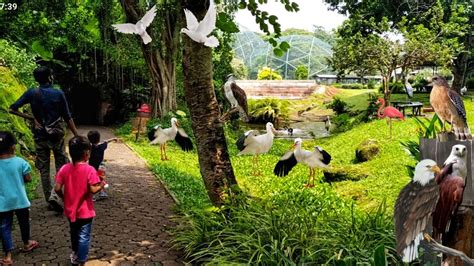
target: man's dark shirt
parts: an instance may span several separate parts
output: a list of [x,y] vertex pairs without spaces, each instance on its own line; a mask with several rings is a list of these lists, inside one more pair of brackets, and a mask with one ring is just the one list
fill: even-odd
[[15,103],[10,106],[10,109],[17,111],[18,109],[27,104],[30,104],[34,118],[44,126],[50,125],[61,117],[66,121],[71,120],[71,114],[63,91],[54,88],[50,85],[41,85],[39,88],[40,95],[38,95],[38,89],[34,88],[30,89],[23,94]]
[[97,170],[99,170],[98,169],[104,158],[104,154],[106,149],[107,149],[108,143],[106,142],[101,143],[96,145],[93,144],[91,150],[89,161],[89,164]]

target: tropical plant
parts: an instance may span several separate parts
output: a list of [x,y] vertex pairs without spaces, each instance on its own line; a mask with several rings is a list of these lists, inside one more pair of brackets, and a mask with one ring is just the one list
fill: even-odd
[[257,76],[257,80],[281,80],[283,79],[281,75],[279,74],[277,70],[267,67],[263,67],[259,72]]
[[35,54],[31,53],[28,53],[25,49],[21,49],[14,45],[10,42],[4,39],[0,39],[0,65],[4,65],[10,69],[18,79],[28,87],[34,86],[36,82],[34,81],[32,73],[36,66],[34,59]]
[[344,102],[341,98],[337,97],[334,97],[331,103],[327,104],[327,107],[330,108],[338,115],[349,112],[351,107],[348,103]]
[[249,113],[253,122],[270,122],[274,123],[278,120],[287,120],[289,115],[289,102],[285,100],[281,100],[272,98],[267,98],[259,100],[248,100],[248,105]]
[[420,138],[436,138],[437,135],[441,130],[443,126],[442,122],[439,118],[437,114],[436,114],[430,119],[426,118],[422,119],[415,117],[415,122],[417,123],[418,127],[417,131]]
[[298,65],[295,71],[295,78],[298,80],[304,80],[308,79],[309,73],[309,71],[307,67],[303,65]]

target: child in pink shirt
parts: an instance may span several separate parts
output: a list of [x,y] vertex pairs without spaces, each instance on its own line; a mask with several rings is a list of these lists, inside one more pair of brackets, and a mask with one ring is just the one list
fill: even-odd
[[92,222],[95,215],[94,204],[92,198],[92,194],[96,193],[104,188],[105,182],[101,181],[95,169],[87,163],[90,155],[91,145],[88,139],[82,136],[78,136],[72,138],[69,142],[69,152],[73,163],[64,164],[59,171],[56,178],[55,192],[63,199],[64,205],[64,214],[68,219],[70,224],[70,228],[72,252],[70,256],[71,263],[76,264],[84,265],[87,260],[89,248],[91,240]]

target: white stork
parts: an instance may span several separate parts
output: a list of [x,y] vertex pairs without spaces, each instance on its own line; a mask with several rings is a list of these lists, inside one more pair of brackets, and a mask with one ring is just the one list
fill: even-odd
[[246,132],[237,140],[236,145],[240,152],[237,155],[253,154],[253,175],[259,175],[262,173],[257,172],[259,167],[258,160],[258,155],[263,154],[268,152],[272,146],[275,132],[276,132],[272,123],[268,122],[266,125],[266,134],[257,135],[258,133],[252,130]]
[[328,133],[330,129],[331,127],[331,123],[330,118],[331,117],[327,116],[325,122],[325,128]]
[[462,177],[453,175],[453,163],[448,164],[441,171],[433,160],[427,159],[421,161],[416,165],[413,180],[402,189],[396,201],[394,214],[395,224],[395,232],[397,244],[396,248],[398,253],[404,262],[410,262],[414,260],[418,257],[418,247],[425,233],[428,234],[428,226],[430,222],[432,223],[434,239],[441,240],[441,235],[449,232],[450,221],[452,217],[461,203],[465,184]]
[[169,160],[166,154],[166,142],[174,139],[179,145],[183,151],[189,151],[193,149],[192,141],[183,129],[179,128],[179,121],[175,118],[171,118],[171,127],[163,129],[158,125],[153,128],[148,134],[148,137],[151,142],[149,143],[152,145],[159,143],[160,144],[161,160]]
[[314,187],[315,168],[324,168],[328,166],[331,160],[331,155],[324,150],[320,146],[315,146],[314,151],[309,151],[301,149],[302,143],[302,138],[295,138],[293,146],[294,150],[288,152],[280,158],[274,169],[274,174],[280,177],[288,175],[292,168],[298,163],[304,164],[309,167],[310,172],[308,182],[304,187]]
[[227,113],[222,116],[225,117],[229,115],[233,110],[237,109],[241,118],[245,122],[249,121],[248,111],[247,98],[245,91],[236,84],[233,74],[229,74],[227,77],[227,81],[224,85],[225,96],[231,105],[231,110]]
[[147,34],[146,29],[152,22],[153,21],[157,11],[156,9],[156,5],[154,5],[151,9],[147,11],[145,15],[135,24],[131,23],[119,24],[113,24],[112,27],[119,32],[123,33],[132,34],[138,34],[142,39],[145,45],[152,41],[152,38]]

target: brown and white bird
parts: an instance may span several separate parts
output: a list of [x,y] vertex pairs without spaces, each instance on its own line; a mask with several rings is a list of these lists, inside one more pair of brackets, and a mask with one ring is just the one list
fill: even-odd
[[258,155],[261,154],[267,153],[270,149],[272,147],[274,135],[276,132],[272,123],[268,122],[266,125],[266,134],[257,135],[259,133],[253,130],[245,132],[236,142],[237,147],[240,152],[236,155],[241,155],[250,154],[254,155],[253,160],[253,175],[261,175],[258,171],[259,166],[258,161]]
[[446,165],[441,171],[434,160],[426,159],[421,161],[416,165],[413,180],[402,189],[396,201],[394,214],[395,224],[395,231],[397,244],[396,248],[398,253],[404,262],[410,262],[414,260],[418,257],[418,246],[423,238],[423,234],[428,232],[429,224],[432,224],[434,237],[438,240],[441,238],[441,234],[447,233],[450,225],[450,221],[462,201],[462,196],[464,189],[464,181],[461,177],[453,175],[453,163]]
[[161,160],[169,160],[166,154],[166,142],[174,139],[176,141],[183,151],[189,151],[193,149],[192,141],[191,140],[184,130],[179,127],[180,126],[178,120],[175,118],[171,118],[171,127],[163,129],[158,125],[153,128],[149,133],[148,131],[148,136],[151,145],[160,144]]
[[438,75],[432,77],[433,88],[430,94],[430,103],[436,113],[443,123],[443,130],[445,130],[445,122],[451,124],[457,139],[463,140],[472,138],[470,130],[467,123],[466,111],[464,105],[462,98],[458,93],[450,88],[446,80]]
[[314,181],[316,170],[314,169],[321,168],[326,168],[329,164],[331,160],[331,155],[324,150],[320,146],[315,146],[314,151],[309,151],[302,149],[302,138],[296,138],[292,147],[295,150],[291,150],[281,157],[274,169],[274,174],[280,177],[287,176],[294,166],[298,163],[308,166],[310,171],[308,182],[304,187],[314,187]]
[[231,105],[231,109],[236,108],[239,112],[240,116],[245,123],[249,121],[248,111],[247,98],[245,91],[236,84],[233,74],[229,74],[227,77],[227,81],[224,85],[225,96]]

